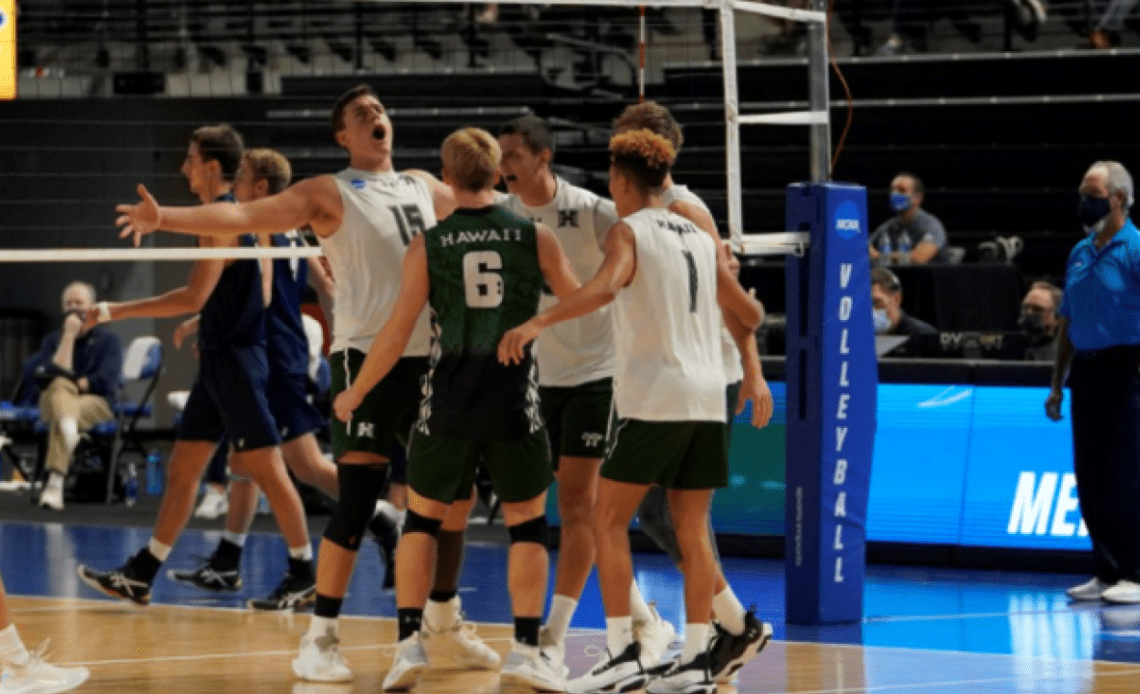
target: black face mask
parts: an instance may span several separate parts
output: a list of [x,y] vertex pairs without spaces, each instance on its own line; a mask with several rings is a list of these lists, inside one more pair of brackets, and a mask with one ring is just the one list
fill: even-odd
[[1078,215],[1084,228],[1088,231],[1093,231],[1098,224],[1110,214],[1111,208],[1108,198],[1100,198],[1083,195],[1082,194],[1078,208]]
[[1023,312],[1020,316],[1017,322],[1017,327],[1031,338],[1035,340],[1046,338],[1043,318],[1040,314],[1032,312]]

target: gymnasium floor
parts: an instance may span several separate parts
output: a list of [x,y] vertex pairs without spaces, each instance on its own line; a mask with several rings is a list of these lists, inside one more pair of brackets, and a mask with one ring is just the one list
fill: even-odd
[[[760,694],[866,692],[941,694],[971,692],[1115,693],[1140,691],[1140,607],[1069,606],[1062,589],[1085,576],[871,566],[866,589],[866,619],[861,625],[821,628],[792,627],[784,623],[781,561],[728,558],[724,567],[738,594],[775,625],[775,640],[742,674],[735,691]],[[290,692],[294,694],[342,694],[376,691],[392,657],[394,596],[377,588],[382,567],[373,543],[366,543],[346,603],[341,645],[357,677],[351,685],[313,685],[295,681],[288,666],[309,619],[304,615],[254,614],[240,608],[244,598],[271,592],[285,568],[284,546],[277,535],[251,534],[243,563],[244,590],[238,594],[217,596],[183,588],[160,576],[149,608],[137,608],[99,596],[80,583],[74,569],[81,561],[102,568],[116,566],[149,539],[149,529],[7,522],[0,525],[0,565],[20,630],[30,645],[51,636],[51,658],[60,663],[86,663],[93,677],[80,692]],[[503,653],[510,644],[504,546],[478,543],[468,549],[461,593],[469,620],[480,623],[480,634]],[[592,578],[575,618],[568,648],[568,663],[577,675],[597,658],[586,653],[602,644],[603,617],[596,584]],[[679,625],[682,611],[681,585],[664,555],[637,555],[635,563],[643,593],[656,600],[664,616]],[[420,682],[417,693],[499,691],[495,673],[439,672]],[[215,531],[188,530],[164,568],[187,566],[211,551],[219,536]]]

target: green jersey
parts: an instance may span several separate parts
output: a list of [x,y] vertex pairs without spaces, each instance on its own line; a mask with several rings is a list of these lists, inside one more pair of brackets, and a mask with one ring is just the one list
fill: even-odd
[[498,206],[476,209],[460,209],[425,233],[429,278],[432,337],[429,372],[417,430],[434,436],[485,441],[510,439],[534,433],[542,428],[535,363],[530,351],[522,364],[505,366],[497,360],[497,347],[504,333],[536,315],[544,281],[539,262],[535,225]]

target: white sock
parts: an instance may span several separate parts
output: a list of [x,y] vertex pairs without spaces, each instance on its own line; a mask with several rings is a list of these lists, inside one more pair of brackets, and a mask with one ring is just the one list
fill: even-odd
[[334,637],[338,635],[338,618],[334,617],[331,618],[321,617],[314,615],[311,619],[310,624],[309,633],[318,636],[324,636],[331,633]]
[[9,624],[9,626],[0,631],[0,663],[21,666],[27,663],[30,656],[19,636],[14,624]]
[[635,579],[630,586],[630,613],[633,620],[648,622],[655,622],[655,616],[640,593]]
[[429,624],[433,630],[440,631],[447,629],[454,625],[457,618],[457,604],[458,598],[456,597],[446,601],[442,602],[429,599],[424,606],[423,620]]
[[313,551],[310,543],[305,543],[302,547],[289,547],[289,558],[307,561],[312,561],[313,557]]
[[148,551],[157,559],[161,562],[165,562],[172,550],[172,547],[163,543],[152,537],[149,541],[148,546]]
[[63,440],[65,446],[69,452],[73,452],[77,446],[80,440],[80,435],[77,420],[70,417],[60,419],[58,424]]
[[65,478],[59,472],[52,471],[49,476],[47,484],[47,489],[53,491],[62,491]]
[[557,644],[564,643],[569,626],[577,605],[578,601],[566,596],[555,594],[552,599],[550,611],[546,621],[546,627]]
[[687,623],[685,626],[685,634],[683,648],[680,658],[680,663],[685,664],[690,662],[701,653],[707,650],[708,646],[708,638],[710,627],[707,623]]
[[632,624],[632,616],[624,616],[626,617],[606,618],[607,648],[611,657],[616,657],[622,653],[633,641]]
[[227,541],[240,547],[243,547],[247,537],[247,533],[234,533],[226,529],[223,533],[223,540]]
[[743,633],[745,629],[744,619],[746,612],[742,604],[736,596],[729,585],[724,590],[713,597],[713,612],[723,628],[735,636]]

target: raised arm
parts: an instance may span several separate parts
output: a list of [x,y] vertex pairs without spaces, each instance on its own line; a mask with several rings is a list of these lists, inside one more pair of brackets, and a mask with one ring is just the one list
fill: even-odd
[[544,312],[506,333],[500,343],[498,350],[499,359],[503,364],[520,363],[525,357],[525,348],[546,327],[575,318],[595,310],[613,301],[619,291],[631,282],[636,271],[636,244],[632,229],[623,222],[612,227],[606,236],[605,257],[595,276],[575,291]]
[[550,228],[540,223],[536,225],[538,248],[538,257],[541,269],[547,284],[558,298],[565,298],[581,287],[568,259],[563,252],[557,237]]
[[337,418],[345,422],[349,421],[353,412],[361,403],[366,395],[391,370],[405,350],[419,316],[428,300],[429,286],[426,246],[422,235],[417,235],[409,245],[404,257],[402,269],[401,288],[391,315],[375,337],[368,354],[351,386],[336,397],[333,407]]

